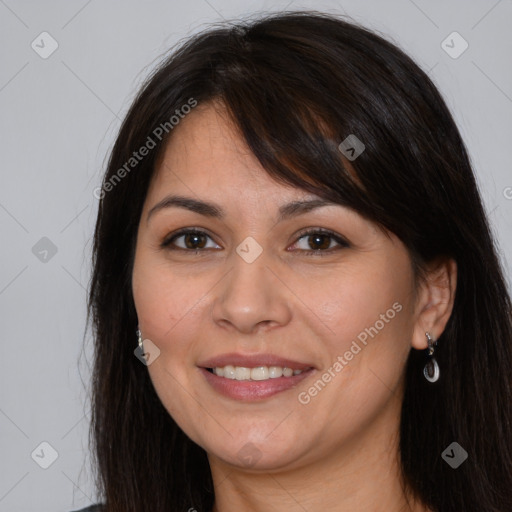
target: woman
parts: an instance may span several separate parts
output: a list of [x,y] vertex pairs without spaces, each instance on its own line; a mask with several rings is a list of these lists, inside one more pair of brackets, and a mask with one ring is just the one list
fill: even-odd
[[102,187],[95,192],[100,201],[95,237],[89,308],[95,330],[92,435],[104,512],[293,510],[455,512],[512,510],[512,344],[511,303],[466,150],[448,109],[430,79],[401,50],[365,29],[316,11],[273,15],[196,35],[174,52],[149,78],[130,109],[115,143]]

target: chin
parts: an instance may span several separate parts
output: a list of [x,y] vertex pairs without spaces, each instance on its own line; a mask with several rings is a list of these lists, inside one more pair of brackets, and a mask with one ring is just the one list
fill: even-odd
[[209,458],[214,457],[223,461],[224,463],[249,472],[254,472],[279,470],[286,467],[297,466],[300,454],[296,452],[295,447],[283,442],[276,443],[264,442],[257,443],[248,441],[242,441],[235,446],[232,444],[227,452],[225,443],[220,450],[216,449],[206,449]]

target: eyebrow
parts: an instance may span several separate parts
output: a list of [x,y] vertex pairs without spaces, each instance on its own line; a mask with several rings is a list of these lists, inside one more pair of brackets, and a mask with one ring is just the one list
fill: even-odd
[[[146,223],[148,223],[152,215],[159,211],[167,208],[176,207],[186,209],[204,216],[217,219],[223,219],[226,213],[217,205],[209,202],[197,200],[192,198],[178,195],[167,196],[151,208],[147,215]],[[326,206],[342,206],[334,202],[319,198],[306,200],[294,201],[281,206],[279,210],[278,222],[306,213],[314,209]]]

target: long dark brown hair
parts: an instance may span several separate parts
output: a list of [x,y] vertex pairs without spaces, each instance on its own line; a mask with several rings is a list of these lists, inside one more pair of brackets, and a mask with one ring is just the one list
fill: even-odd
[[[168,414],[156,394],[146,368],[135,356],[137,320],[131,289],[131,280],[137,229],[148,187],[164,145],[178,126],[172,116],[188,115],[184,105],[203,104],[217,99],[224,104],[249,147],[270,177],[346,206],[397,235],[406,244],[419,278],[429,262],[440,255],[453,258],[458,265],[457,288],[453,311],[436,350],[442,378],[432,385],[422,375],[426,352],[412,349],[408,358],[400,430],[400,458],[404,481],[413,494],[436,512],[510,512],[512,508],[512,308],[495,245],[463,140],[445,103],[429,77],[396,46],[367,29],[333,16],[311,11],[274,14],[215,26],[182,42],[149,76],[129,109],[111,153],[101,191],[93,248],[93,269],[88,300],[88,321],[92,319],[94,344],[90,438],[98,491],[109,512],[211,511],[215,496],[206,452],[187,437]],[[353,133],[366,147],[347,172],[338,144]],[[440,455],[455,440],[469,455],[461,466],[453,470]],[[146,156],[135,163],[132,153],[149,144],[149,136],[155,145]]]

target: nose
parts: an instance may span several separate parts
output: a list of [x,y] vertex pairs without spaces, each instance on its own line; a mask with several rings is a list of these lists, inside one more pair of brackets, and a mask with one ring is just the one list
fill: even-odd
[[291,292],[280,279],[277,272],[273,269],[264,252],[254,261],[249,263],[235,253],[233,259],[235,263],[218,285],[218,289],[212,309],[212,315],[214,322],[224,327],[248,334],[256,333],[260,330],[286,325],[291,320],[291,313],[289,301]]

